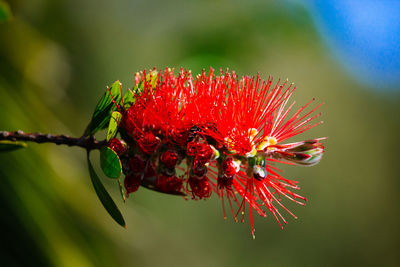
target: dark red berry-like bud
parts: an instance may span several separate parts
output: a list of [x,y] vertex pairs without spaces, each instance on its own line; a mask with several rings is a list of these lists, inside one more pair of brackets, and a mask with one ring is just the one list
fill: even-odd
[[198,150],[199,144],[200,143],[194,142],[188,142],[187,145],[187,155],[190,156],[196,156]]
[[206,143],[199,143],[192,141],[187,144],[187,155],[192,156],[199,162],[204,165],[205,164],[210,161],[214,154],[214,150]]
[[165,193],[177,193],[182,192],[183,186],[183,180],[175,176],[170,177],[168,176],[161,175],[157,177],[156,188],[160,191],[164,192]]
[[205,164],[210,161],[214,153],[213,149],[207,144],[201,144],[199,147],[199,148],[195,157],[196,157],[197,160],[203,164]]
[[217,179],[218,184],[218,188],[221,189],[226,188],[230,190],[233,188],[231,187],[233,182],[233,176],[229,177],[225,175],[221,175],[219,176],[218,177],[218,181]]
[[125,177],[124,184],[127,194],[128,197],[130,193],[134,193],[135,192],[139,189],[141,182],[141,174],[132,174]]
[[150,132],[146,132],[137,142],[142,151],[146,154],[153,154],[161,144],[161,140],[157,137],[151,132],[149,131]]
[[139,156],[138,155],[133,155],[129,161],[129,165],[130,169],[133,173],[140,173],[144,171],[146,163],[144,159],[143,159]]
[[258,165],[255,165],[253,168],[253,176],[256,180],[260,181],[264,180],[267,176],[267,172],[265,168]]
[[192,170],[193,174],[199,177],[202,177],[207,174],[208,168],[207,170],[207,166],[206,166],[200,162],[196,160],[195,159]]
[[201,178],[191,176],[190,178],[189,176],[188,182],[190,186],[192,194],[194,199],[198,198],[200,199],[204,198],[208,198],[211,196],[212,190],[207,177],[205,176]]
[[222,169],[225,176],[229,177],[233,177],[236,174],[238,170],[238,166],[234,161],[232,158],[228,158],[223,162],[222,167]]
[[171,140],[174,140],[172,141],[180,146],[184,146],[183,147],[187,145],[187,141],[189,133],[188,131],[184,130],[175,130],[173,129],[170,135],[171,135]]
[[144,174],[144,179],[155,179],[157,175],[155,170],[153,166],[151,165],[149,165],[146,170]]
[[160,157],[160,161],[168,168],[174,168],[176,165],[179,159],[178,156],[178,154],[173,151],[166,151],[162,153]]
[[117,155],[119,155],[123,154],[126,150],[126,144],[123,140],[116,138],[114,138],[110,140],[109,141],[107,145],[107,146],[117,153]]

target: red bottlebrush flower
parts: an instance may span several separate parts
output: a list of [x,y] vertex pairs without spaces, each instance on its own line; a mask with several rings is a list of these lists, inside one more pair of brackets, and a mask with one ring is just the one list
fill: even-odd
[[140,138],[137,142],[143,153],[148,154],[153,154],[157,149],[161,143],[160,139],[157,137],[151,132],[146,132],[143,137]]
[[179,159],[177,153],[172,151],[166,151],[162,153],[160,157],[160,161],[168,168],[174,168],[178,162]]
[[123,154],[126,150],[126,143],[124,141],[117,138],[114,138],[108,141],[107,146],[117,153],[117,155],[119,155]]
[[[182,183],[186,183],[186,192],[191,193],[194,199],[210,198],[212,190],[220,197],[225,218],[225,199],[227,201],[235,221],[239,215],[249,211],[251,230],[254,237],[253,211],[264,217],[267,211],[271,212],[280,224],[285,221],[278,208],[283,209],[295,217],[282,203],[283,197],[302,205],[306,199],[292,191],[299,189],[297,182],[283,177],[275,164],[282,163],[310,166],[319,162],[324,152],[323,138],[286,144],[282,142],[320,124],[311,122],[321,114],[314,114],[319,105],[309,111],[304,112],[313,100],[293,113],[294,104],[288,104],[294,90],[293,84],[287,86],[287,82],[273,84],[272,77],[263,82],[258,76],[240,78],[233,72],[221,72],[218,76],[212,69],[193,78],[190,72],[181,69],[177,75],[170,68],[160,73],[154,69],[148,74],[142,72],[135,76],[136,90],[134,103],[123,115],[121,127],[121,136],[126,136],[130,148],[129,155],[129,165],[133,173],[144,171],[142,185],[163,192],[184,192]],[[147,158],[140,163],[136,163],[139,153]],[[187,164],[176,166],[179,160]],[[183,173],[178,179],[175,172]]]
[[142,175],[140,174],[133,174],[125,176],[124,184],[126,191],[128,197],[130,193],[134,193],[135,192],[139,189],[142,179]]

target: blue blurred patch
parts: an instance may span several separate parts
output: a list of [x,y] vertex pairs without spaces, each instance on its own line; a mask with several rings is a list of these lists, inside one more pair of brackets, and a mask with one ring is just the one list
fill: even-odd
[[330,48],[334,50],[335,55],[347,69],[353,75],[370,88],[391,91],[400,91],[400,1],[364,0],[327,0],[323,1],[311,0],[309,7],[315,19],[317,27]]

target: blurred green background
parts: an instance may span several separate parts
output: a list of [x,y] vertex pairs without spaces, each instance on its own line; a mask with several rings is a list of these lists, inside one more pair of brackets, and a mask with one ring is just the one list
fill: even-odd
[[309,199],[305,208],[286,202],[287,206],[300,218],[296,220],[287,215],[288,224],[282,232],[272,216],[255,219],[256,239],[252,241],[248,219],[238,225],[230,218],[224,222],[219,200],[215,197],[207,201],[185,201],[180,198],[141,189],[124,204],[120,199],[117,185],[104,178],[104,182],[124,214],[128,229],[122,228],[112,221],[96,197],[88,175],[84,151],[78,148],[31,144],[27,149],[0,154],[0,221],[1,239],[0,259],[2,266],[313,266],[363,266],[368,265],[395,266],[399,264],[400,177],[398,169],[400,94],[367,90],[339,65],[316,31],[316,26],[304,5],[295,2],[265,1],[104,1],[80,1],[22,0],[9,2],[14,18],[0,24],[0,130],[16,130],[49,132],[80,136],[89,120],[94,107],[106,86],[119,79],[125,88],[133,86],[135,72],[146,68],[185,67],[196,73],[202,69],[228,67],[241,75],[255,75],[258,71],[264,79],[270,75],[295,82],[297,89],[294,97],[299,106],[313,97],[325,104],[321,109],[325,123],[293,140],[327,136],[325,156],[320,164],[311,168],[283,166],[286,176],[300,181],[301,193]]

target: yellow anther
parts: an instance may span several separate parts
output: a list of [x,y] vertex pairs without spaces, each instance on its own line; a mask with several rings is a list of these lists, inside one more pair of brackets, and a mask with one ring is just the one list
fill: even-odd
[[257,150],[263,150],[269,146],[277,144],[277,139],[275,137],[271,137],[268,136],[264,137],[262,141],[259,144],[257,148]]

